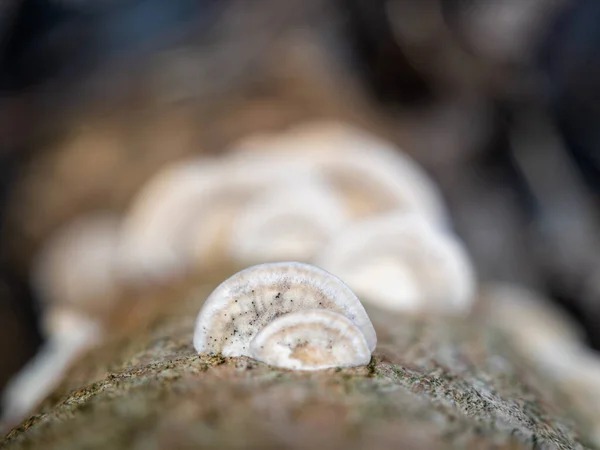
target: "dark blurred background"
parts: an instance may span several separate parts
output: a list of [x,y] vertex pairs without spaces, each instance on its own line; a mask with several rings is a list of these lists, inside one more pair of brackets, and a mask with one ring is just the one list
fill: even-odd
[[36,251],[53,230],[77,215],[97,208],[121,212],[137,189],[164,163],[192,153],[218,153],[234,139],[254,131],[275,130],[305,118],[334,117],[367,124],[398,144],[420,162],[441,187],[459,232],[471,251],[482,279],[521,283],[548,294],[582,323],[593,347],[600,350],[600,285],[598,281],[598,193],[600,186],[600,2],[593,0],[352,0],[264,0],[252,2],[241,0],[5,0],[0,8],[0,386],[32,356],[43,340],[40,330],[40,305],[29,284],[29,270]]

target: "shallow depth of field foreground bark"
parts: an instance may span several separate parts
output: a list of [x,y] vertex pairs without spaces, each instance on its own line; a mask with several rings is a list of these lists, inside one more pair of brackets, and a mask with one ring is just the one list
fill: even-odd
[[75,365],[58,390],[43,403],[36,414],[11,430],[1,446],[7,449],[37,448],[52,449],[99,448],[123,449],[186,448],[414,448],[425,449],[448,448],[468,449],[483,448],[587,448],[589,428],[574,403],[546,378],[534,372],[510,347],[502,334],[482,327],[481,312],[469,319],[409,318],[372,309],[368,310],[378,334],[379,344],[368,367],[307,373],[278,370],[249,359],[196,355],[191,342],[195,316],[212,286],[200,283],[187,290],[166,293],[170,303],[161,302],[150,321],[139,319],[138,323]]

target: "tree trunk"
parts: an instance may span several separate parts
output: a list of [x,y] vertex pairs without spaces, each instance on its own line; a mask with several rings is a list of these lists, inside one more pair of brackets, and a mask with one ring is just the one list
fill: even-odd
[[[11,431],[1,446],[6,449],[37,448],[67,450],[77,448],[119,449],[240,448],[328,448],[409,449],[550,448],[573,449],[586,448],[586,428],[573,404],[552,382],[528,368],[498,331],[481,326],[481,311],[467,319],[404,316],[369,308],[368,312],[378,333],[378,345],[370,364],[366,367],[308,373],[279,370],[247,358],[228,358],[195,354],[192,344],[194,320],[213,283],[167,294],[172,303],[154,312],[152,321],[146,320],[87,355],[73,367],[59,388],[41,406],[36,414]],[[153,302],[149,300],[144,309],[149,310]]]

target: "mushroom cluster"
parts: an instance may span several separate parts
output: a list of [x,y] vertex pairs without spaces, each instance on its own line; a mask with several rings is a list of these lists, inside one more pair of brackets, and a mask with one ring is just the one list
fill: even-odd
[[348,281],[350,285],[361,299],[395,311],[436,311],[441,313],[458,314],[469,311],[475,294],[475,275],[468,255],[461,243],[448,231],[441,229],[421,215],[399,211],[394,211],[351,224],[327,243],[314,259],[316,264]]
[[276,262],[255,265],[233,275],[218,286],[206,300],[197,318],[193,341],[195,349],[201,353],[219,353],[225,356],[247,356],[278,367],[300,370],[317,370],[333,367],[367,365],[376,344],[376,335],[372,324],[359,299],[340,279],[324,270],[308,264],[296,262]]
[[[343,123],[326,121],[301,124],[280,133],[249,136],[231,146],[230,150],[217,157],[196,157],[169,164],[147,182],[133,199],[123,218],[101,212],[80,219],[58,231],[39,252],[32,274],[32,284],[47,306],[48,318],[63,310],[101,323],[129,289],[153,289],[214,266],[244,267],[277,261],[295,261],[317,265],[341,278],[366,303],[395,311],[459,314],[469,310],[475,293],[475,276],[468,257],[458,238],[453,234],[445,206],[434,183],[416,163],[395,146],[363,130]],[[290,320],[296,320],[298,337],[317,329],[324,335],[338,335],[337,342],[353,343],[362,361],[366,359],[357,325],[366,339],[371,352],[374,338],[338,308],[328,307],[330,312],[313,311],[302,317],[298,316],[261,324],[263,348],[253,347],[253,355],[274,363],[291,365],[288,355],[266,356],[263,350],[273,347],[284,329],[289,329]],[[49,337],[77,332],[73,328],[61,329],[61,321],[46,320]],[[340,288],[344,295],[360,305],[353,292]],[[336,353],[340,365],[346,364],[347,353]],[[323,272],[311,271],[316,280],[324,277]],[[320,307],[310,304],[303,309],[314,310]],[[243,276],[262,273],[254,269]]]
[[396,311],[433,311],[453,314],[468,311],[474,298],[475,276],[467,254],[451,227],[442,199],[435,185],[418,165],[393,145],[360,129],[342,123],[325,121],[304,123],[279,134],[249,136],[235,144],[220,157],[199,157],[172,163],[153,177],[136,196],[120,222],[99,215],[70,226],[41,251],[33,281],[43,297],[49,298],[49,303],[83,303],[87,311],[105,303],[110,307],[122,286],[144,287],[170,282],[220,263],[241,267],[275,261],[292,260],[316,264],[340,276],[365,302]]

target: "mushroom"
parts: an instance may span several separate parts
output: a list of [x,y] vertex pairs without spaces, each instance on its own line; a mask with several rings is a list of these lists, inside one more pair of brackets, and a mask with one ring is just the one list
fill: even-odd
[[229,253],[233,259],[244,264],[292,259],[298,261],[309,261],[321,246],[350,219],[339,197],[325,182],[309,178],[304,182],[294,183],[266,192],[247,203],[233,221]]
[[551,300],[546,298],[541,294],[522,286],[496,282],[487,284],[482,291],[482,296],[485,300],[485,313],[484,317],[489,324],[501,330],[509,336],[522,353],[526,354],[528,358],[548,370],[557,371],[565,368],[574,367],[573,360],[575,356],[583,346],[585,335],[581,327],[564,312],[552,304]]
[[265,326],[284,314],[315,309],[328,309],[342,314],[355,324],[364,335],[370,352],[374,349],[376,344],[376,334],[371,322],[358,298],[339,278],[321,269],[308,264],[297,262],[277,262],[256,265],[240,271],[223,282],[210,294],[197,317],[193,341],[195,349],[200,353],[221,353],[225,356],[251,356],[250,342]]
[[58,326],[52,328],[50,336],[32,360],[14,377],[9,381],[2,395],[1,402],[3,413],[1,420],[2,426],[13,426],[33,411],[36,406],[60,383],[64,375],[74,361],[87,351],[101,342],[106,333],[99,322],[67,308],[53,311],[53,320]]
[[242,161],[291,161],[298,165],[307,165],[327,179],[345,199],[350,212],[357,218],[394,209],[401,209],[420,213],[435,223],[446,224],[448,220],[443,201],[436,186],[421,168],[398,148],[360,129],[338,122],[309,122],[278,135],[261,135],[248,138],[238,143],[237,147],[231,152],[230,158]]
[[[197,264],[201,265],[223,254],[230,235],[230,224],[242,205],[254,196],[272,189],[274,185],[283,185],[289,181],[291,168],[265,162],[243,163],[213,159],[195,159],[176,163],[164,169],[145,187],[134,201],[124,223],[122,245],[124,272],[136,278],[170,278],[184,273]],[[293,180],[301,179],[307,171],[296,170]]]
[[58,384],[74,360],[92,347],[99,344],[106,334],[101,323],[106,314],[111,312],[117,297],[118,286],[116,276],[116,267],[118,255],[119,223],[116,217],[106,213],[96,213],[78,219],[65,226],[51,237],[37,255],[30,275],[32,286],[44,303],[42,323],[42,328],[46,341],[36,355],[6,386],[1,401],[4,414],[1,421],[9,425],[19,421],[33,410]]
[[314,174],[306,167],[301,167],[285,162],[258,161],[241,163],[224,160],[221,170],[204,202],[188,225],[183,234],[189,237],[189,251],[193,260],[200,266],[224,256],[229,257],[228,252],[233,233],[233,227],[237,217],[249,202],[266,194],[279,190],[285,190],[287,185],[307,184],[315,180]]
[[371,353],[364,335],[359,328],[343,315],[329,310],[316,309],[300,311],[283,315],[265,326],[250,343],[250,356],[269,365],[296,370],[318,370],[336,367],[367,365],[371,358]]
[[474,271],[467,253],[460,241],[448,231],[441,229],[430,223],[421,215],[402,212],[394,212],[351,224],[329,242],[314,260],[315,264],[343,278],[360,298],[391,310],[400,311],[438,311],[446,313],[462,313],[469,310],[473,302],[476,285]]
[[209,192],[219,171],[220,165],[216,160],[200,160],[192,159],[171,164],[154,176],[138,194],[125,218],[121,232],[121,267],[124,277],[129,281],[153,279],[167,279],[178,275],[188,267],[189,263],[185,238],[183,231],[191,216],[195,214]]
[[482,316],[486,324],[502,331],[512,343],[515,349],[541,372],[560,386],[563,393],[567,394],[591,420],[591,425],[596,429],[595,442],[600,443],[600,403],[600,356],[584,344],[585,334],[582,328],[571,318],[542,294],[522,286],[495,282],[482,287],[483,308]]
[[119,220],[109,214],[97,213],[77,219],[59,230],[41,249],[34,261],[31,276],[32,285],[40,298],[48,305],[66,304],[90,310],[104,310],[112,305],[117,293],[116,273]]

